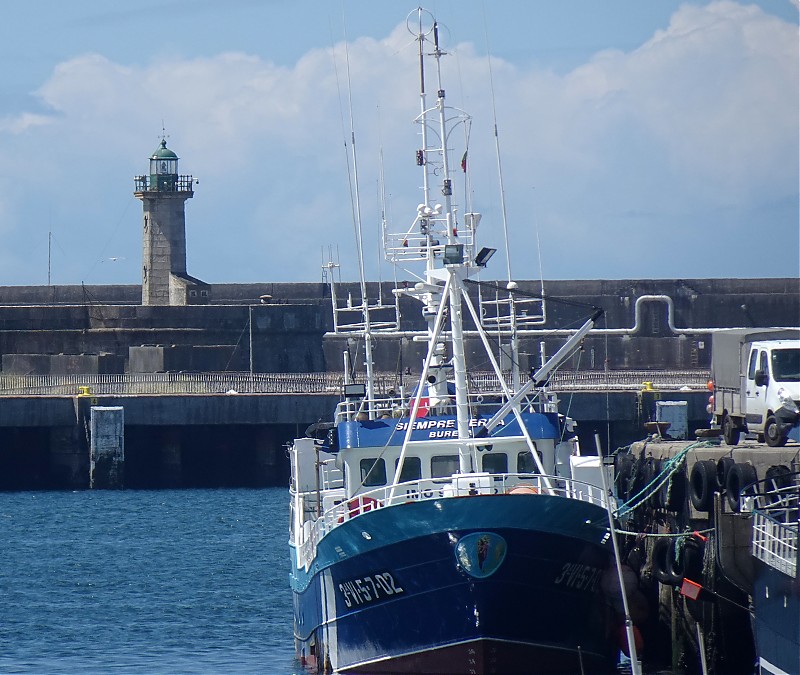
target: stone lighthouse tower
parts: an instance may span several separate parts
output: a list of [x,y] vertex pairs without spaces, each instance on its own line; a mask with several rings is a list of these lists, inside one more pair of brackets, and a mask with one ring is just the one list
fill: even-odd
[[166,146],[166,140],[162,139],[160,145],[150,157],[149,175],[135,176],[135,196],[143,201],[143,236],[142,305],[170,305],[203,304],[208,302],[208,285],[188,275],[186,267],[185,201],[193,196],[193,180],[191,175],[178,175],[178,156]]

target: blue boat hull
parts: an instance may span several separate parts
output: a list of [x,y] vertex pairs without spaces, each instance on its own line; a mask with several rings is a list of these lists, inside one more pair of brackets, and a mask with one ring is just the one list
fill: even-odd
[[604,509],[586,502],[545,495],[491,495],[414,502],[366,513],[338,527],[320,541],[315,561],[307,573],[293,574],[295,628],[298,656],[323,671],[327,669],[342,673],[504,673],[551,673],[603,672],[613,670],[618,650],[617,636],[621,618],[614,609],[619,597]]
[[756,559],[756,575],[753,592],[753,626],[760,673],[800,673],[800,580],[788,576]]

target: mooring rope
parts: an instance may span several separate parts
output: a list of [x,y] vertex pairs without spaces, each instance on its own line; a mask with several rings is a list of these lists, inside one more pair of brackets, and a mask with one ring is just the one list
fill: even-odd
[[633,511],[642,505],[666,483],[681,467],[689,451],[704,447],[711,447],[716,445],[706,440],[701,441],[697,441],[689,445],[677,454],[667,460],[661,471],[646,485],[636,494],[631,497],[626,501],[619,505],[616,514],[618,518],[627,514]]

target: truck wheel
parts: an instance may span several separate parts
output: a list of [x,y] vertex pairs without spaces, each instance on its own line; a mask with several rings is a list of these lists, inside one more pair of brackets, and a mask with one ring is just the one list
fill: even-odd
[[740,430],[736,425],[732,417],[726,413],[723,413],[722,428],[723,437],[727,445],[734,446],[738,444],[740,437]]
[[778,422],[774,415],[771,415],[767,418],[764,430],[764,434],[767,445],[771,447],[781,447],[785,445],[787,441],[787,437],[784,435]]

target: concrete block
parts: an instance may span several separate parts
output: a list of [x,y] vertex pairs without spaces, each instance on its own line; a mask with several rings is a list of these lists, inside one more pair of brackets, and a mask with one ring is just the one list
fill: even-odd
[[90,489],[117,489],[124,487],[124,410],[122,406],[105,407],[101,406],[92,406],[90,410]]

